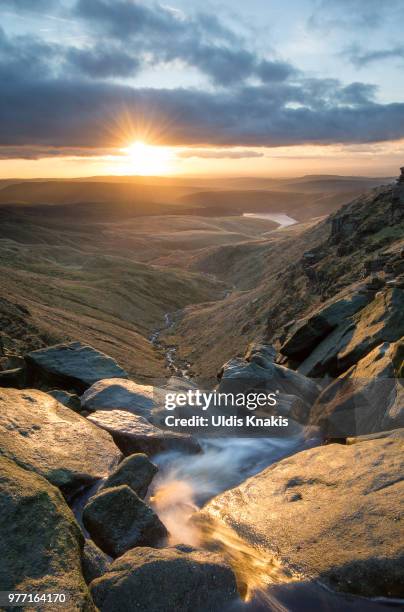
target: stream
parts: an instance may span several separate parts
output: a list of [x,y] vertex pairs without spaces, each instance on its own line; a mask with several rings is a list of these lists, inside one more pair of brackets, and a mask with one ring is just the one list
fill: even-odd
[[[242,593],[242,598],[230,605],[222,612],[312,612],[318,610],[329,612],[391,612],[397,605],[402,610],[402,602],[381,599],[375,600],[338,593],[330,590],[320,583],[307,581],[291,581],[273,558],[260,552],[239,538],[233,531],[221,524],[206,528],[192,520],[193,515],[208,501],[220,493],[236,486],[249,477],[261,471],[273,463],[295,453],[321,444],[321,440],[313,432],[302,428],[299,434],[287,437],[250,438],[238,437],[198,437],[203,450],[202,454],[190,455],[176,451],[164,452],[152,458],[158,466],[159,471],[150,488],[147,499],[169,531],[168,545],[182,544],[210,549],[219,550],[233,567]],[[194,386],[190,372],[191,365],[177,360],[177,347],[165,344],[160,337],[163,332],[172,328],[182,311],[165,314],[163,327],[153,332],[149,340],[158,350],[164,352],[168,371],[174,376],[188,382]]]

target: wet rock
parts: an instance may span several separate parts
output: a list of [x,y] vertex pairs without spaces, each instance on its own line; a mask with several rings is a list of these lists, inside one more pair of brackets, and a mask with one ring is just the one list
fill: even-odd
[[58,402],[69,408],[74,411],[80,413],[81,411],[81,404],[79,396],[75,394],[70,393],[66,391],[56,389],[48,391],[48,394],[55,398]]
[[83,576],[87,584],[90,584],[94,579],[99,577],[106,573],[109,568],[111,561],[107,555],[101,551],[91,539],[86,539],[85,542],[82,554],[82,570]]
[[201,448],[197,441],[189,435],[161,430],[142,417],[123,411],[114,410],[112,411],[97,411],[88,416],[88,420],[109,432],[112,436],[116,444],[125,456],[135,453],[144,453],[147,455],[152,455],[169,450],[175,450],[192,453],[200,452]]
[[326,436],[333,438],[368,434],[404,426],[404,389],[402,381],[399,377],[403,361],[402,356],[404,344],[402,340],[397,343],[383,343],[377,347],[350,369],[327,387],[319,397],[313,409],[310,421],[314,424],[320,426]]
[[263,553],[274,554],[284,568],[301,574],[302,579],[322,581],[334,589],[366,596],[404,597],[404,546],[402,535],[404,488],[403,472],[404,466],[403,448],[404,430],[397,430],[393,435],[359,442],[352,445],[331,444],[298,453],[271,466],[234,489],[221,494],[206,505],[200,515],[201,519],[223,523],[235,530],[240,537]]
[[374,348],[383,342],[394,342],[400,339],[404,334],[404,290],[393,288],[377,294],[372,302],[355,315],[351,320],[340,325],[323,340],[299,367],[298,371],[307,376],[317,377],[326,374],[337,376],[355,364]]
[[112,379],[101,380],[92,385],[81,397],[82,408],[91,412],[103,410],[123,410],[140,416],[149,417],[152,411],[156,406],[153,387],[149,385],[142,385],[132,381],[118,378],[110,378]]
[[11,459],[24,468],[35,471],[60,488],[66,496],[72,495],[85,485],[89,485],[108,474],[117,464],[121,456],[110,435],[98,428],[87,420],[61,404],[48,394],[37,390],[0,389],[0,454]]
[[342,324],[346,324],[347,319],[365,307],[369,302],[372,296],[358,292],[336,300],[334,299],[314,314],[299,321],[290,329],[287,340],[285,341],[280,350],[281,353],[291,359],[302,360],[309,355],[314,348],[338,326]]
[[[95,610],[81,572],[80,554],[84,539],[71,511],[58,490],[42,477],[19,467],[13,462],[2,457],[0,463],[0,582],[2,590],[16,591],[28,593],[47,592],[68,594],[65,609],[88,611]],[[37,603],[34,610],[49,610],[49,604]]]
[[146,454],[140,453],[136,453],[125,458],[116,469],[105,481],[102,488],[104,489],[123,485],[128,485],[139,497],[144,498],[151,482],[158,469],[156,465],[150,461]]
[[112,358],[90,346],[84,345],[79,342],[70,342],[72,343],[60,344],[34,351],[25,356],[33,380],[60,387],[75,389],[80,394],[99,380],[110,378],[128,378],[127,374]]
[[127,612],[128,601],[135,601],[138,612],[165,612],[173,610],[177,612],[222,612],[238,596],[235,578],[231,569],[218,554],[186,547],[163,548],[165,549],[137,548],[130,551],[112,563],[109,573],[91,583],[91,593],[100,612]]
[[136,494],[127,484],[103,490],[91,498],[83,510],[83,523],[94,541],[104,552],[113,557],[117,557],[136,546],[155,546],[167,535],[167,530],[152,509],[136,495]]

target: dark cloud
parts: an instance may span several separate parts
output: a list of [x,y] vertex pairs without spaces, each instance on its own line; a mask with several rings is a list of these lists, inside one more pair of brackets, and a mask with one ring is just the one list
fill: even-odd
[[52,8],[56,6],[56,0],[35,0],[35,2],[32,0],[1,0],[1,8],[11,9],[18,11],[29,11],[45,9]]
[[268,83],[282,81],[289,79],[291,77],[297,76],[298,72],[297,69],[287,62],[277,61],[262,60],[258,65],[256,70],[257,74],[261,79],[264,83]]
[[[223,146],[274,146],[310,143],[337,143],[374,142],[404,137],[404,104],[377,104],[364,98],[360,87],[356,85],[349,94],[349,104],[331,104],[330,99],[347,96],[346,89],[336,82],[326,82],[322,90],[320,81],[307,83],[305,87],[270,86],[244,87],[234,90],[213,92],[179,89],[139,89],[113,84],[79,80],[16,80],[8,84],[6,95],[0,98],[0,145],[9,146],[75,147],[82,148],[123,146],[124,140],[135,136],[129,132],[129,125],[153,125],[164,142],[173,144]],[[321,90],[325,99],[321,102],[318,97]]]
[[91,48],[71,48],[67,50],[65,58],[69,65],[83,74],[96,78],[121,77],[132,77],[140,70],[141,63],[137,58],[121,49],[108,46],[107,49],[103,46],[98,45]]
[[392,59],[404,60],[404,45],[399,45],[389,48],[366,51],[355,45],[347,49],[344,54],[356,67],[360,68],[375,62]]
[[285,62],[275,61],[263,61],[245,47],[243,41],[224,25],[213,15],[201,14],[191,17],[182,16],[169,8],[154,4],[148,5],[127,0],[78,0],[74,14],[93,26],[101,29],[104,34],[116,42],[125,39],[125,49],[131,48],[148,53],[151,57],[148,63],[164,63],[179,60],[198,69],[205,74],[217,85],[228,86],[255,76],[266,82],[284,80],[296,74],[295,68]]

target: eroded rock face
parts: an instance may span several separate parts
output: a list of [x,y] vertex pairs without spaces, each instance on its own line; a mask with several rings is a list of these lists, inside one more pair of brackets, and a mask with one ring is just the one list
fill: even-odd
[[157,428],[142,417],[120,410],[115,410],[111,411],[98,411],[88,416],[88,420],[109,432],[124,455],[129,455],[135,453],[144,453],[147,455],[153,455],[168,450],[179,450],[192,453],[200,452],[201,448],[197,441],[189,435],[162,430]]
[[95,579],[105,574],[109,567],[111,562],[110,557],[101,551],[91,539],[86,539],[82,554],[82,570],[83,576],[87,584],[89,584]]
[[[88,611],[95,610],[81,572],[80,554],[84,539],[71,511],[65,502],[60,492],[41,476],[18,467],[15,463],[2,457],[0,463],[0,580],[2,590],[16,591],[28,593],[40,592],[67,593],[66,609]],[[49,604],[42,605],[37,603],[34,610],[49,610]]]
[[404,593],[404,544],[402,536],[404,489],[403,471],[404,467],[404,430],[396,430],[393,434],[368,440],[360,440],[351,446],[332,444],[304,451],[283,460],[244,482],[241,486],[220,495],[207,504],[200,514],[203,520],[224,522],[252,545],[277,556],[284,568],[302,573],[303,578],[320,580],[337,590],[368,596],[402,597]]
[[280,350],[283,355],[296,360],[301,360],[308,356],[313,349],[334,329],[338,326],[346,323],[347,319],[365,307],[370,301],[370,296],[359,292],[335,300],[331,300],[320,311],[297,322],[289,332],[289,336],[284,343]]
[[109,573],[91,582],[91,593],[100,612],[128,612],[128,601],[136,602],[134,607],[141,612],[165,612],[172,610],[178,612],[222,612],[237,596],[236,582],[233,572],[220,556],[214,553],[180,546],[171,548],[158,549],[146,548],[134,548],[112,563]]
[[31,377],[42,382],[67,389],[73,389],[81,393],[96,382],[103,379],[114,378],[128,378],[128,374],[110,357],[90,346],[77,342],[73,342],[49,347],[30,352],[26,356],[26,360],[29,367]]
[[86,419],[59,403],[50,395],[37,390],[0,389],[0,454],[14,461],[20,466],[38,473],[60,488],[66,496],[72,495],[84,485],[88,485],[105,476],[115,468],[121,458],[121,454],[108,433],[98,428]]
[[158,470],[157,466],[148,459],[147,455],[140,453],[136,453],[125,458],[116,469],[105,481],[102,487],[104,489],[124,485],[128,485],[139,497],[144,498],[148,488],[154,476]]
[[384,342],[374,349],[354,366],[328,386],[322,393],[313,408],[310,418],[310,422],[320,426],[326,436],[335,438],[368,434],[395,428],[404,427],[404,391],[403,380],[398,378],[402,364],[401,354],[403,341],[395,343]]
[[307,376],[316,377],[328,374],[336,376],[344,372],[382,342],[394,342],[400,339],[404,334],[404,290],[396,288],[377,293],[373,301],[351,318],[344,319],[330,334],[325,337],[299,366],[298,371]]
[[104,552],[113,557],[118,557],[135,546],[156,545],[167,535],[167,530],[152,509],[140,499],[132,489],[126,485],[116,487],[103,490],[91,498],[85,507],[83,513],[83,523],[95,542]]
[[103,410],[120,410],[127,411],[133,414],[148,417],[156,406],[154,395],[153,387],[149,385],[142,385],[132,381],[118,378],[109,378],[111,379],[101,380],[92,385],[81,397],[82,408],[91,412]]

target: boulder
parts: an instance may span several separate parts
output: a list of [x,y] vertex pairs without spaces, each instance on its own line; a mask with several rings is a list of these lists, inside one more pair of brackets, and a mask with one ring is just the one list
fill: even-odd
[[281,353],[291,359],[300,361],[309,355],[320,342],[334,329],[339,325],[345,324],[348,319],[367,305],[371,299],[370,295],[359,292],[337,299],[332,299],[314,314],[296,322],[289,331],[288,337],[280,349]]
[[267,362],[265,368],[254,361],[247,362],[241,358],[234,358],[227,362],[223,367],[218,388],[218,392],[223,393],[231,392],[236,393],[246,392],[259,389],[282,394],[290,396],[295,396],[304,404],[309,407],[313,404],[320,392],[320,389],[316,383],[301,374],[274,362]]
[[319,425],[326,436],[333,438],[362,435],[395,428],[404,427],[404,390],[403,381],[397,378],[402,360],[400,356],[403,345],[402,341],[397,343],[383,343],[374,349],[354,366],[328,386],[319,397],[313,408],[310,420],[314,425]]
[[137,548],[129,551],[112,563],[110,571],[100,578],[93,581],[90,588],[94,600],[100,612],[128,612],[128,601],[133,602],[133,607],[140,612],[165,612],[169,611],[184,612],[221,612],[227,608],[237,596],[236,580],[232,570],[218,554],[202,550],[198,550],[183,546],[164,548],[165,549]]
[[48,394],[55,398],[58,402],[69,408],[74,411],[80,413],[81,411],[81,404],[79,396],[62,390],[55,389],[48,391]]
[[125,458],[116,469],[104,482],[102,487],[103,489],[124,485],[128,485],[139,497],[144,498],[151,482],[158,469],[156,465],[150,461],[146,454],[136,453]]
[[[65,609],[87,611],[95,610],[81,572],[80,554],[84,539],[71,511],[58,490],[42,477],[19,467],[14,462],[2,457],[0,463],[0,582],[2,590],[30,593],[42,592],[66,593],[66,604],[61,607]],[[28,610],[49,610],[49,604],[43,604],[39,602]]]
[[335,590],[366,596],[404,597],[404,542],[402,536],[404,489],[403,471],[404,467],[404,430],[397,430],[394,434],[349,445],[331,444],[299,452],[271,466],[234,489],[225,492],[208,503],[200,513],[200,520],[226,525],[262,554],[272,554],[284,569],[298,573],[300,580],[319,580]]
[[201,447],[197,441],[189,435],[161,430],[149,422],[144,417],[134,415],[128,412],[119,410],[111,411],[97,411],[86,418],[99,427],[104,429],[111,434],[116,444],[125,456],[135,453],[144,453],[147,455],[154,455],[161,452],[169,450],[175,450],[193,453],[197,453],[201,451]]
[[32,380],[62,388],[73,389],[79,393],[83,392],[89,387],[99,380],[111,378],[128,378],[128,374],[110,357],[90,346],[77,342],[71,342],[52,346],[30,352],[25,357]]
[[125,411],[148,418],[153,410],[156,406],[153,387],[149,385],[142,385],[132,381],[119,378],[109,378],[111,379],[101,380],[95,383],[82,395],[81,400],[82,408],[91,412],[105,410],[121,410]]
[[394,342],[400,339],[404,334],[404,290],[396,288],[392,288],[378,293],[373,301],[348,321],[341,324],[322,341],[299,367],[297,371],[307,376],[317,377],[326,374],[337,376],[350,368],[374,348],[384,342]]
[[277,352],[272,345],[260,344],[252,344],[248,349],[245,357],[246,361],[256,363],[256,364],[265,368],[270,368],[273,363],[274,363],[277,356]]
[[13,460],[22,467],[39,473],[61,489],[66,496],[71,496],[85,485],[89,485],[108,474],[119,462],[121,454],[108,433],[103,431],[87,420],[61,404],[48,394],[38,390],[0,389],[0,454]]
[[87,584],[90,584],[94,579],[99,577],[106,573],[109,568],[111,561],[109,557],[99,549],[91,539],[86,539],[85,542],[82,554],[82,570],[83,576]]
[[120,486],[103,490],[90,498],[83,511],[83,523],[94,541],[104,552],[113,557],[117,557],[133,547],[145,545],[153,546],[158,544],[167,534],[167,530],[152,509],[136,495],[134,491],[127,485]]

